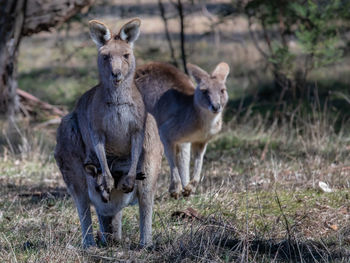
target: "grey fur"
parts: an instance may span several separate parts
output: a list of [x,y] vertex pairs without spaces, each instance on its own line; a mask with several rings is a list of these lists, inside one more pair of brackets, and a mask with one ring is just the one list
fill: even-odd
[[[134,84],[135,59],[129,44],[119,39],[117,34],[99,48],[98,60],[100,77],[100,84],[86,92],[79,100],[73,112],[63,118],[57,132],[57,143],[55,151],[55,158],[68,189],[76,204],[80,220],[84,247],[96,245],[92,232],[90,203],[95,206],[100,225],[100,229],[103,234],[102,242],[106,242],[108,235],[121,239],[121,222],[122,208],[138,201],[140,209],[140,245],[147,245],[151,243],[153,199],[156,188],[156,182],[160,168],[162,155],[162,148],[155,121],[153,117],[145,112],[145,108],[140,94]],[[135,181],[137,170],[141,170],[147,177],[142,181]],[[123,52],[128,52],[130,56],[125,64],[122,60]],[[110,55],[108,62],[103,58],[107,49]],[[116,77],[116,70],[122,75]],[[98,22],[100,29],[102,23]],[[94,31],[95,36],[98,31]]]
[[[141,93],[147,109],[156,119],[161,139],[164,146],[165,154],[169,163],[171,171],[171,183],[169,189],[171,196],[178,198],[181,192],[186,196],[191,194],[195,189],[198,184],[200,177],[204,155],[208,141],[214,137],[221,130],[222,122],[222,112],[228,100],[225,83],[229,70],[227,63],[220,63],[215,69],[212,74],[209,74],[197,66],[189,64],[188,68],[191,74],[197,82],[197,87],[195,88],[188,77],[177,69],[167,64],[154,62],[141,67],[136,71],[135,82]],[[194,160],[194,168],[192,181],[189,176],[190,151],[189,144],[191,144]]]

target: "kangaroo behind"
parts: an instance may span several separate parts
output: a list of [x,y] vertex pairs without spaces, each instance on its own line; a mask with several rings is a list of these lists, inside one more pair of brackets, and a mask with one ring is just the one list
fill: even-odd
[[[222,123],[222,112],[228,100],[225,83],[229,70],[229,66],[225,63],[219,63],[211,74],[192,64],[188,64],[188,68],[191,75],[197,83],[196,88],[192,83],[189,77],[174,67],[167,64],[154,62],[138,68],[135,75],[135,82],[141,93],[147,109],[156,119],[160,135],[171,170],[171,182],[169,190],[172,196],[177,198],[183,189],[183,195],[188,195],[195,190],[200,178],[200,174],[204,155],[208,141],[214,137],[221,129]],[[193,179],[189,181],[189,171],[190,149],[191,147],[194,159],[194,166]]]

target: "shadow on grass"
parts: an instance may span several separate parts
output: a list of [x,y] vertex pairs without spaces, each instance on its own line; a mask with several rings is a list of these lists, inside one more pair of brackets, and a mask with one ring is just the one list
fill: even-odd
[[[164,250],[156,249],[164,255],[168,255],[163,260],[174,262],[182,262],[188,260],[192,260],[198,262],[210,260],[218,260],[226,262],[334,262],[347,262],[350,257],[349,251],[341,247],[331,243],[325,243],[322,241],[316,241],[293,238],[288,238],[279,240],[275,239],[267,239],[255,237],[247,237],[240,235],[230,227],[209,225],[202,223],[199,227],[192,225],[189,230]],[[239,235],[241,238],[234,238]]]
[[249,241],[236,239],[225,239],[227,240],[222,240],[216,243],[217,246],[227,249],[240,251],[242,253],[245,248],[252,254],[258,254],[261,256],[266,256],[269,258],[280,261],[293,262],[329,262],[335,260],[342,260],[350,257],[350,254],[339,251],[331,251],[324,243],[313,241],[309,241],[291,240],[287,239],[280,241],[266,239]]
[[52,187],[44,185],[30,185],[32,186],[18,184],[8,183],[2,183],[2,193],[12,196],[17,196],[22,199],[27,201],[32,204],[37,204],[41,202],[47,202],[49,203],[69,198],[70,196],[67,191],[65,187]]

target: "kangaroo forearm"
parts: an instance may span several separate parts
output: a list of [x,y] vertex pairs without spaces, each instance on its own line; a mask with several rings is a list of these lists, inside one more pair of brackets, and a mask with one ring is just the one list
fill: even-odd
[[144,137],[142,132],[139,132],[133,136],[132,139],[132,143],[131,148],[132,146],[131,155],[131,163],[129,171],[129,175],[135,175],[136,177],[136,172],[139,159],[142,151],[143,141]]
[[98,143],[94,145],[94,149],[96,153],[98,159],[101,166],[102,173],[105,177],[106,174],[110,174],[110,172],[108,166],[105,150],[105,148],[102,142],[98,142]]

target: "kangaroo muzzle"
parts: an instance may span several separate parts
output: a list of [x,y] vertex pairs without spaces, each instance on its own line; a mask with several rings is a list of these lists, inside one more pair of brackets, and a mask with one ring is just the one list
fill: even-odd
[[211,104],[210,106],[210,110],[214,113],[220,113],[222,110],[222,106],[219,104]]
[[123,76],[121,72],[119,71],[115,72],[112,72],[113,84],[117,85],[118,84],[122,82],[123,80]]

